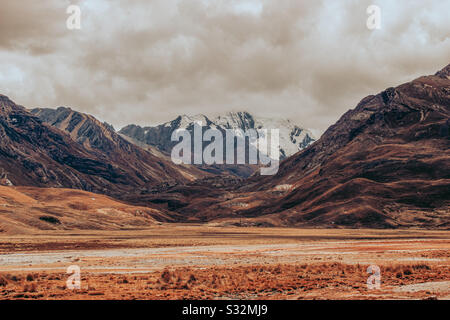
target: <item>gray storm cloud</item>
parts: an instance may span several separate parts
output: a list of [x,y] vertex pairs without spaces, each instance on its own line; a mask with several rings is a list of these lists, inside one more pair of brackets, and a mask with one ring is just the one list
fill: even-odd
[[[209,0],[198,1],[178,0],[90,0],[68,1],[1,0],[0,21],[0,92],[28,107],[53,107],[64,105],[92,114],[119,127],[130,123],[155,124],[167,121],[180,114],[204,113],[212,116],[229,111],[246,110],[261,116],[279,116],[288,118],[321,132],[334,122],[347,110],[354,107],[363,97],[422,75],[433,73],[450,62],[450,1],[401,0],[397,1],[353,1],[245,0],[241,1]],[[66,8],[71,4],[80,4],[82,29],[71,31],[66,28]],[[372,2],[381,8],[381,29],[372,31],[366,28],[367,8]]]

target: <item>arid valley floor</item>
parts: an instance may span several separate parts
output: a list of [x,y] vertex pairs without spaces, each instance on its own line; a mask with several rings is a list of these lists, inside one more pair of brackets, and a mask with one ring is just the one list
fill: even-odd
[[[448,231],[394,230],[297,229],[220,227],[212,225],[178,225],[163,224],[144,229],[113,231],[62,231],[56,230],[24,235],[0,235],[0,299],[6,299],[450,299],[450,235]],[[66,287],[66,282],[70,275],[65,272],[70,265],[79,265],[81,272],[81,290],[71,290]],[[369,290],[367,286],[367,268],[371,265],[379,266],[381,273],[381,289]]]

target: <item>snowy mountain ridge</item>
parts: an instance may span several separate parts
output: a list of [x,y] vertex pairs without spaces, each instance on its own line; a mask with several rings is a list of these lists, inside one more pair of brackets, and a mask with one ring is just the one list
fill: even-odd
[[280,155],[281,159],[287,158],[308,146],[316,140],[311,131],[300,126],[288,119],[274,118],[256,117],[247,112],[230,112],[210,120],[207,116],[201,114],[193,116],[184,115],[180,116],[173,120],[154,127],[143,127],[132,124],[121,129],[120,133],[141,142],[158,148],[162,151],[170,153],[173,143],[171,140],[171,136],[174,131],[178,129],[194,130],[193,129],[195,123],[200,123],[207,128],[216,128],[220,130],[233,129],[240,129],[246,131],[250,129],[279,129]]

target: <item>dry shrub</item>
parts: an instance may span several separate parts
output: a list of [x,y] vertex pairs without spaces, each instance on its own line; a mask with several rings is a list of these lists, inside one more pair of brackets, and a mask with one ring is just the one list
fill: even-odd
[[36,284],[34,283],[30,283],[32,284],[25,284],[23,288],[23,292],[36,292],[37,288]]
[[172,275],[170,271],[166,269],[166,270],[163,271],[161,275],[161,280],[166,283],[169,283],[171,281]]
[[417,264],[419,265],[414,265],[412,268],[415,270],[431,270],[431,267],[429,265],[423,264]]
[[16,282],[21,281],[21,277],[15,275],[7,274],[6,277],[7,280],[12,280],[10,281]]
[[384,268],[384,272],[386,273],[390,273],[394,274],[397,278],[401,278],[404,276],[411,275],[416,271],[422,271],[422,272],[426,271],[431,270],[430,266],[426,264],[418,264],[414,265],[390,265]]
[[7,286],[8,282],[7,278],[1,275],[0,276],[0,287],[4,287]]
[[281,268],[278,264],[278,266],[274,268],[272,272],[275,274],[280,274],[281,272]]
[[185,283],[181,285],[180,288],[180,289],[189,290],[190,288],[189,284],[187,283]]
[[193,283],[197,281],[197,279],[194,274],[191,274],[189,278],[188,283]]
[[411,268],[407,267],[406,266],[403,270],[403,274],[406,275],[411,275],[413,272]]

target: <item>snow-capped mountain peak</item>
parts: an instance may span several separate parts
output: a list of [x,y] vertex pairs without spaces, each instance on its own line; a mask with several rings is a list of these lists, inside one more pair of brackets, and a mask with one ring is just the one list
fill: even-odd
[[136,140],[156,147],[165,152],[170,152],[173,145],[171,138],[172,132],[178,129],[183,129],[192,130],[195,124],[201,123],[205,128],[216,128],[220,130],[233,129],[240,129],[246,131],[250,129],[279,129],[280,155],[282,159],[288,157],[305,148],[316,140],[312,133],[308,130],[294,123],[290,119],[259,117],[256,117],[247,112],[230,112],[219,116],[211,120],[206,116],[202,114],[192,116],[186,115],[182,115],[171,121],[155,127],[148,127],[142,128],[135,125],[130,125],[122,129],[120,133],[128,136]]

